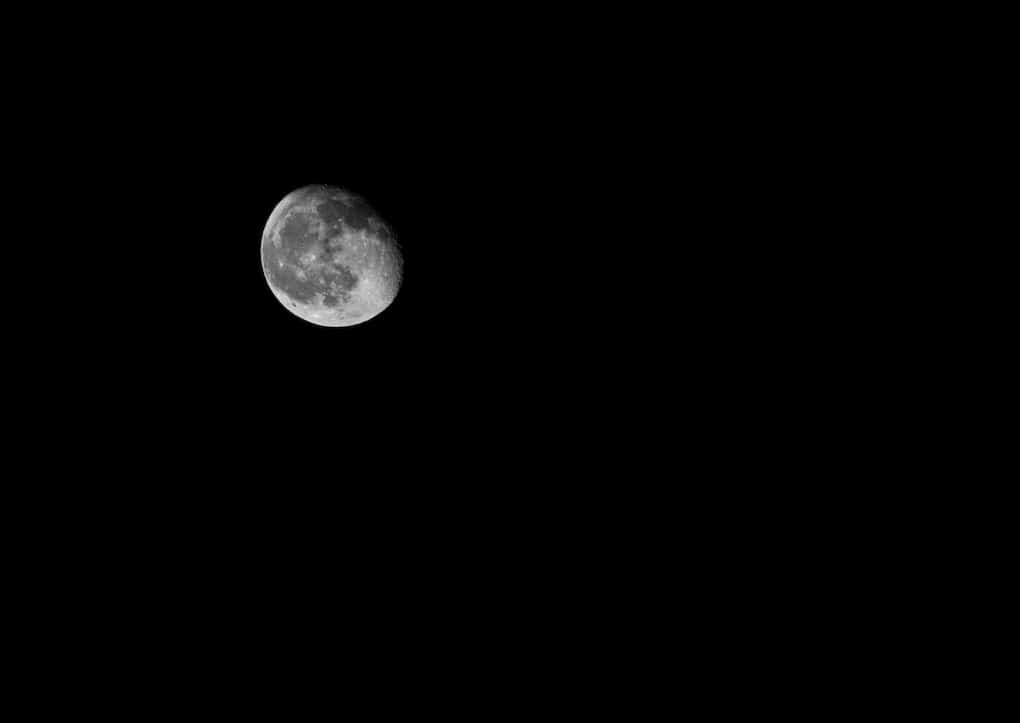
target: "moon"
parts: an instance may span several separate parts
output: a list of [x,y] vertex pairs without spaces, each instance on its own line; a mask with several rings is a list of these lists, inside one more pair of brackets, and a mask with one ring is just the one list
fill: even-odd
[[320,326],[335,327],[353,326],[374,318],[392,303],[400,287],[403,264],[399,245],[391,229],[362,197],[339,188],[326,186],[308,186],[290,193],[277,204],[266,223],[262,240],[262,265],[268,285],[280,302],[295,315]]

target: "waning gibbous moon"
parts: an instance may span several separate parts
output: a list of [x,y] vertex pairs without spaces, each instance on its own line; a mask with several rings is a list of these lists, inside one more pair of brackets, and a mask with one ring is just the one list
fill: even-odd
[[276,205],[266,224],[262,241],[262,263],[268,284],[281,303],[297,316],[322,326],[353,326],[377,316],[392,303],[399,289],[403,263],[400,247],[389,226],[374,211],[365,199],[337,188],[321,186],[309,186],[290,193]]

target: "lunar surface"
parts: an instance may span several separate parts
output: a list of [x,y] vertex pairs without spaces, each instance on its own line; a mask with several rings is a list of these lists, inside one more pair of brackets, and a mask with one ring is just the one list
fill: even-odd
[[268,284],[282,304],[299,317],[322,326],[351,326],[369,320],[384,310],[395,298],[400,284],[402,260],[398,244],[390,229],[364,199],[339,189],[321,186],[310,186],[291,193],[278,204],[266,224],[262,242],[262,262]]

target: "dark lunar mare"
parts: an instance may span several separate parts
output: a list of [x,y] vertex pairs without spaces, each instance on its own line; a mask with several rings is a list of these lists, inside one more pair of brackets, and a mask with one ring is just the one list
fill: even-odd
[[288,249],[305,249],[315,241],[316,237],[311,230],[311,222],[306,214],[296,213],[290,216],[280,231],[282,246]]
[[341,220],[353,229],[368,229],[368,218],[373,215],[371,210],[361,199],[352,199],[346,202],[333,199],[329,199],[318,204],[316,209],[321,219],[330,226]]
[[338,306],[341,300],[346,305],[351,299],[351,292],[357,284],[359,278],[346,266],[332,264],[322,271],[323,284],[328,293],[324,295],[323,304],[327,306]]
[[336,283],[343,291],[351,291],[356,285],[359,279],[350,268],[342,265],[333,265],[331,264],[324,274],[328,280]]

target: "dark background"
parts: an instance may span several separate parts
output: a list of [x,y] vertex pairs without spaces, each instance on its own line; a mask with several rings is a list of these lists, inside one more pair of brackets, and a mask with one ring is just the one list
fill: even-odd
[[[764,19],[727,7],[715,19],[511,11],[399,14],[368,22],[346,6],[333,14],[243,13],[60,18],[41,25],[47,32],[11,62],[12,117],[21,122],[6,151],[19,180],[7,278],[33,287],[14,295],[8,326],[9,483],[4,508],[21,600],[50,638],[84,652],[68,665],[95,668],[92,651],[115,648],[127,661],[164,648],[192,669],[240,655],[271,672],[297,658],[321,677],[358,633],[374,638],[360,670],[385,670],[395,656],[417,675],[448,653],[485,675],[473,662],[495,652],[558,685],[578,657],[606,670],[647,659],[661,676],[655,655],[614,651],[701,630],[720,659],[736,658],[717,635],[777,629],[769,605],[793,612],[840,591],[841,555],[861,538],[855,509],[887,509],[891,527],[903,513],[868,490],[890,469],[871,457],[902,447],[899,421],[867,374],[888,375],[889,347],[857,344],[874,327],[858,310],[881,290],[867,267],[889,268],[886,239],[902,231],[860,213],[902,203],[895,172],[874,151],[866,129],[887,133],[889,112],[854,101],[859,58],[830,41],[845,19],[800,33],[797,15]],[[394,229],[402,244],[406,278],[394,303],[375,319],[348,329],[319,328],[288,313],[265,284],[259,251],[265,221],[283,196],[308,184],[336,185],[364,196]],[[831,594],[818,583],[818,570],[835,571]],[[322,640],[318,654],[302,655],[301,643]],[[814,592],[788,603],[800,584]]]
[[[26,188],[43,188],[31,233],[73,240],[77,263],[48,267],[47,283],[65,283],[47,325],[30,322],[33,343],[20,346],[28,379],[41,375],[46,405],[31,405],[26,415],[40,430],[71,434],[75,462],[110,479],[166,476],[222,501],[245,497],[254,489],[310,512],[336,507],[304,500],[379,493],[413,501],[446,499],[420,480],[441,480],[451,500],[537,488],[526,506],[563,510],[580,500],[612,503],[629,495],[615,480],[667,478],[674,448],[743,464],[782,447],[762,442],[746,455],[729,455],[730,434],[767,440],[775,419],[789,413],[787,389],[827,383],[825,368],[857,353],[852,337],[866,326],[840,316],[856,302],[851,275],[868,264],[898,227],[866,217],[900,203],[895,172],[856,178],[877,163],[867,129],[887,127],[883,114],[854,101],[853,73],[835,30],[801,34],[790,18],[776,18],[794,44],[744,13],[666,23],[653,17],[424,14],[364,25],[344,12],[320,17],[321,33],[288,33],[288,20],[275,15],[146,17],[89,34],[64,21],[66,41],[17,78]],[[392,306],[365,324],[345,329],[319,328],[292,315],[270,294],[257,253],[266,219],[283,196],[308,184],[337,185],[364,196],[397,232],[405,258],[405,282]],[[828,397],[808,392],[802,422],[825,412]],[[394,481],[391,489],[363,483],[380,475]]]
[[[26,352],[27,365],[45,370],[49,395],[38,425],[72,430],[78,461],[114,480],[149,475],[194,483],[217,500],[248,499],[252,488],[311,512],[336,506],[304,502],[346,494],[445,499],[420,480],[442,480],[451,499],[537,488],[524,505],[552,509],[628,497],[612,480],[668,477],[661,455],[675,448],[711,453],[735,426],[738,435],[765,429],[784,385],[772,379],[810,367],[827,349],[789,355],[796,319],[817,307],[798,285],[832,286],[813,238],[818,211],[840,195],[817,172],[835,155],[823,119],[841,111],[820,106],[815,89],[832,87],[832,77],[815,79],[794,51],[770,65],[772,44],[746,16],[668,25],[651,18],[428,15],[342,35],[288,35],[285,18],[257,14],[244,17],[140,18],[141,32],[82,36],[35,68],[48,82],[24,76],[26,141],[38,187],[61,190],[43,198],[38,218],[58,220],[88,250],[84,264],[66,270],[74,299]],[[288,313],[266,285],[258,251],[266,219],[281,198],[306,184],[337,185],[364,196],[395,229],[405,257],[405,279],[395,302],[375,319],[348,329],[319,328]],[[322,28],[359,27],[356,18],[323,15]],[[375,475],[394,480],[392,489],[363,483]],[[822,273],[798,273],[806,258]]]
[[[85,62],[61,64],[58,89],[32,87],[43,108],[55,97],[76,115],[47,115],[46,160],[59,176],[61,206],[42,204],[40,219],[90,219],[74,228],[89,258],[72,272],[73,300],[58,321],[23,347],[28,377],[47,381],[23,418],[22,433],[47,445],[11,506],[34,531],[20,542],[27,554],[58,560],[66,585],[101,591],[131,585],[140,611],[186,606],[196,593],[205,597],[198,630],[216,626],[235,641],[257,610],[299,603],[305,611],[283,614],[304,630],[332,606],[349,619],[380,614],[394,617],[385,634],[416,637],[433,647],[443,625],[425,622],[435,614],[470,620],[494,599],[532,605],[511,578],[522,574],[551,590],[571,587],[596,568],[627,563],[614,550],[651,492],[627,488],[634,481],[665,483],[633,444],[651,445],[670,428],[655,430],[668,388],[646,389],[662,359],[634,344],[649,290],[643,209],[640,136],[648,119],[628,102],[637,85],[613,83],[614,57],[581,59],[555,35],[520,44],[511,29],[444,40],[424,29],[414,45],[389,33],[367,34],[360,45],[328,38],[267,50],[278,35],[225,26],[205,35],[202,23],[185,33],[145,34],[90,49]],[[318,328],[287,311],[269,290],[260,262],[264,223],[283,196],[308,184],[336,185],[365,197],[395,231],[404,255],[404,281],[395,302],[375,319],[348,329]],[[651,544],[663,530],[653,523],[638,533]],[[413,597],[416,614],[398,612]]]
[[[575,504],[579,486],[598,493],[589,471],[595,450],[600,475],[635,461],[618,458],[618,427],[636,419],[621,410],[627,400],[658,404],[639,390],[660,358],[639,347],[654,261],[647,216],[668,144],[651,149],[642,140],[657,115],[634,101],[663,98],[655,73],[617,64],[619,53],[582,52],[586,33],[567,43],[558,31],[538,28],[521,44],[509,24],[482,36],[453,31],[443,40],[406,22],[403,33],[265,46],[278,33],[212,21],[95,44],[80,63],[61,62],[56,86],[32,86],[43,107],[53,97],[75,113],[40,120],[52,132],[45,154],[59,172],[65,207],[41,209],[42,217],[98,219],[74,230],[89,248],[84,286],[57,333],[44,338],[56,392],[39,425],[70,430],[81,469],[100,470],[115,498],[141,478],[165,480],[169,490],[189,489],[223,515],[232,504],[280,505],[308,515],[333,514],[347,497],[377,501],[379,510],[463,507],[480,494],[495,513],[513,517],[514,503]],[[310,183],[341,187],[364,197],[394,229],[404,253],[404,281],[395,302],[376,318],[346,330],[317,327],[291,314],[270,292],[261,267],[260,244],[266,219],[283,196]]]

